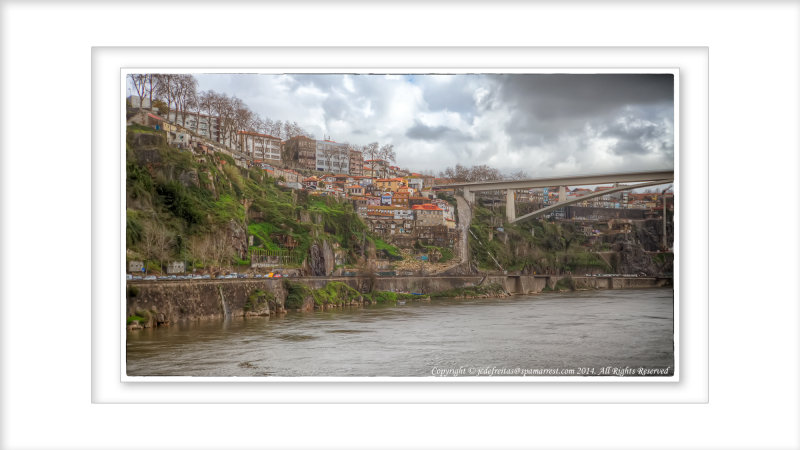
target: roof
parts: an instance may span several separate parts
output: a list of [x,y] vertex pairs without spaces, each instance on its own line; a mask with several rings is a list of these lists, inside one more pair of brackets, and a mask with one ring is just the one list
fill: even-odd
[[352,186],[347,186],[347,189],[363,189],[363,187],[359,185],[350,185]]
[[442,209],[437,206],[433,204],[427,203],[429,204],[414,205],[412,208],[415,210],[423,210],[438,211],[442,211]]
[[313,176],[303,179],[303,182],[310,181],[319,181],[319,178],[315,176]]
[[164,121],[166,120],[154,114],[150,113],[148,113],[147,116],[155,119]]

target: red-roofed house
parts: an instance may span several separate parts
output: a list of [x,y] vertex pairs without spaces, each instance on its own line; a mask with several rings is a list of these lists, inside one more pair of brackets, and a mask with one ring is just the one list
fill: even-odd
[[420,205],[414,205],[412,208],[416,216],[416,226],[435,226],[444,224],[443,210],[434,204],[427,203]]
[[362,186],[358,185],[351,185],[346,188],[348,195],[353,196],[363,196],[364,194],[364,189]]

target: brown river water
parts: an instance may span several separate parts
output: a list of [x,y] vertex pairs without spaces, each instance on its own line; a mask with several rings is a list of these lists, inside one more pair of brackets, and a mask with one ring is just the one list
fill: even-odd
[[374,306],[307,313],[289,313],[280,317],[239,319],[174,324],[168,327],[127,332],[127,375],[132,376],[259,377],[319,377],[386,376],[390,377],[540,375],[558,376],[581,375],[672,375],[674,370],[673,315],[673,289],[669,288],[571,292],[468,300],[436,299],[430,302],[412,302],[395,306]]

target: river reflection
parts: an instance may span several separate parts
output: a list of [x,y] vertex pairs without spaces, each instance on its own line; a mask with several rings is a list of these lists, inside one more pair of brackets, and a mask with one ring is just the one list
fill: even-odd
[[591,369],[600,376],[602,368],[669,368],[668,375],[674,368],[673,335],[673,289],[643,289],[636,290],[597,291],[471,300],[434,300],[429,303],[410,302],[401,306],[378,306],[309,313],[289,313],[281,317],[194,322],[127,333],[127,374],[133,376],[231,376],[250,377],[273,376],[431,376],[433,372],[448,369],[468,368],[557,369],[567,376],[572,369]]

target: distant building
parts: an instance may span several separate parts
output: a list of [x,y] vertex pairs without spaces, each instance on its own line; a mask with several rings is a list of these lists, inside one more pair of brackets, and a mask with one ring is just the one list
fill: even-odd
[[364,196],[364,190],[363,186],[357,185],[351,185],[346,187],[348,195],[353,196]]
[[400,178],[379,178],[375,180],[375,182],[378,188],[383,190],[395,192],[402,186],[404,185],[404,180]]
[[306,136],[295,136],[283,142],[282,161],[288,167],[312,170],[316,170],[316,141]]
[[409,208],[409,195],[408,191],[399,190],[393,194],[392,199],[392,205],[397,206]]
[[364,172],[363,169],[363,155],[361,151],[354,150],[350,149],[349,152],[349,174],[355,176],[362,176]]
[[348,149],[348,144],[344,143],[339,143],[328,140],[317,140],[315,149],[316,165],[316,171],[329,172],[348,174],[349,170],[350,157]]
[[270,135],[246,131],[239,131],[239,150],[251,156],[255,159],[268,160],[272,162],[276,162],[281,160],[281,139]]

